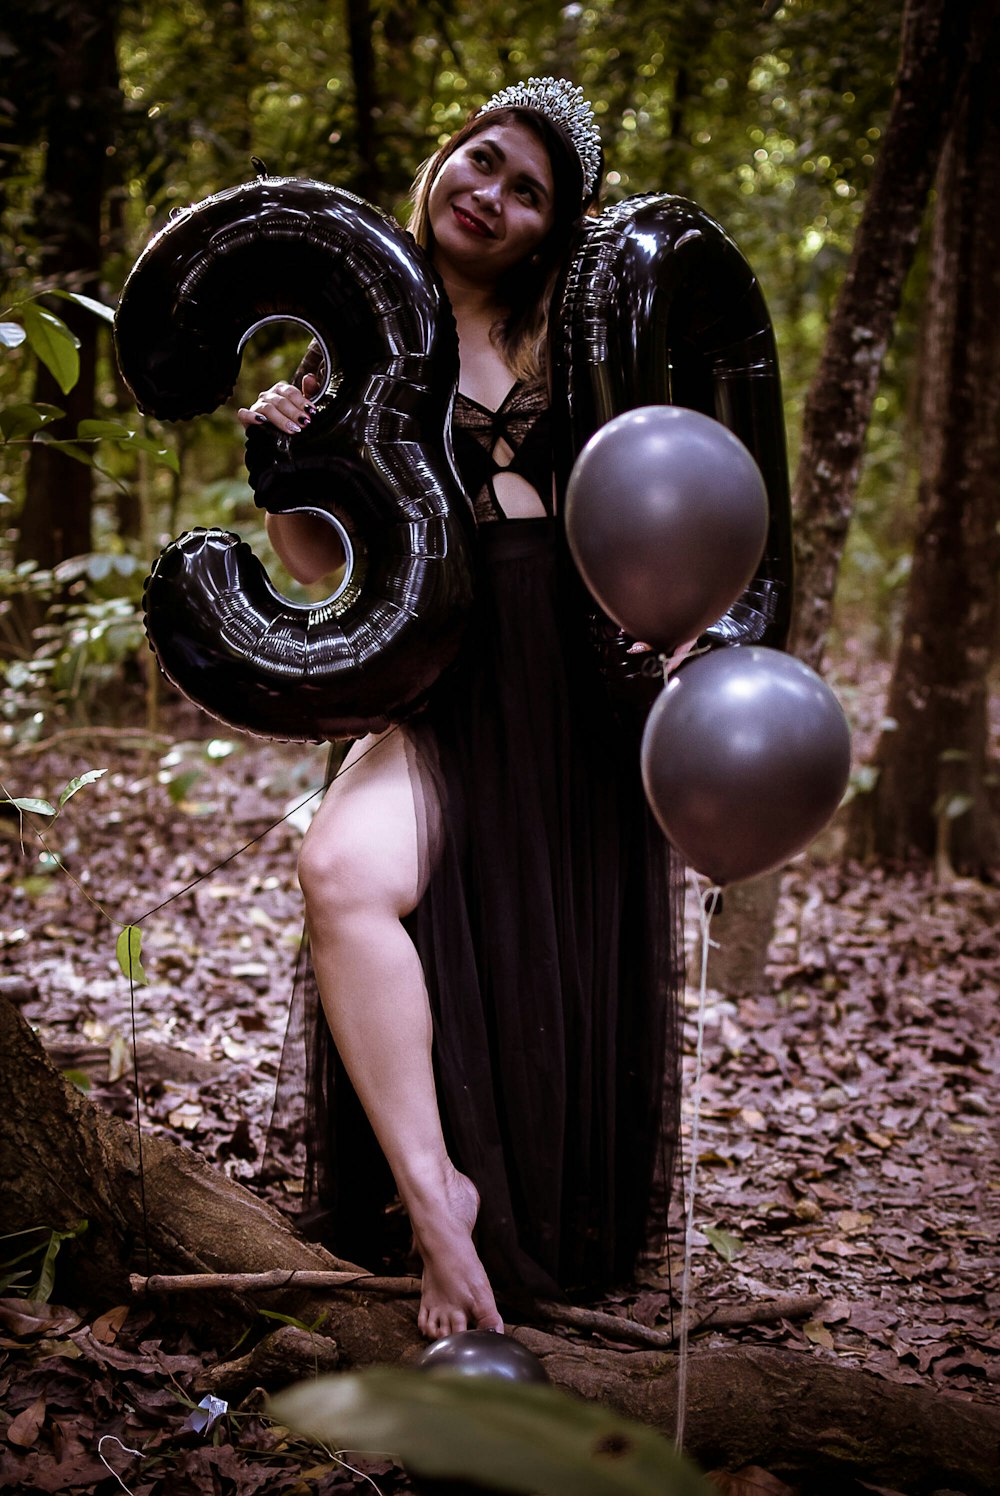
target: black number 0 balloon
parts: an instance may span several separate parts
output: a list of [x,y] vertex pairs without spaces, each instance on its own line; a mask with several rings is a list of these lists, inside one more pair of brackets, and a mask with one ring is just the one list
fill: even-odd
[[[549,330],[557,468],[563,486],[575,460],[590,437],[611,418],[645,405],[682,405],[718,420],[742,440],[760,467],[768,497],[768,531],[761,563],[742,597],[705,634],[702,643],[784,646],[789,629],[792,601],[791,515],[779,369],[772,327],[762,291],[750,266],[724,230],[695,203],[666,194],[626,199],[584,224],[570,260]],[[629,652],[632,641],[596,607],[591,608],[591,631],[611,683],[648,705],[663,684],[656,657]]]
[[393,220],[347,191],[304,179],[262,178],[186,208],[152,239],[126,281],[116,319],[118,365],[141,410],[167,420],[185,420],[213,410],[231,396],[246,339],[267,321],[296,320],[319,342],[329,372],[335,355],[342,379],[307,430],[290,441],[268,427],[254,433],[258,502],[273,512],[309,511],[324,516],[340,534],[349,561],[338,591],[316,606],[294,604],[276,591],[248,544],[224,529],[193,530],[171,543],[159,556],[146,583],[146,632],[163,672],[203,709],[234,727],[268,737],[308,741],[359,735],[402,719],[416,707],[457,652],[472,595],[471,510],[451,462],[450,418],[459,367],[453,316],[424,255]]

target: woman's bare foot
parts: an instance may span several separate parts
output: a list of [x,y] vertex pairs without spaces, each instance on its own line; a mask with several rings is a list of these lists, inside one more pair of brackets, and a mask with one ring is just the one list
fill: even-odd
[[472,1182],[448,1163],[444,1187],[422,1202],[413,1201],[409,1212],[423,1266],[421,1301],[417,1325],[427,1338],[434,1340],[472,1328],[503,1332],[503,1325],[486,1272],[473,1245],[472,1236],[479,1209],[479,1195]]

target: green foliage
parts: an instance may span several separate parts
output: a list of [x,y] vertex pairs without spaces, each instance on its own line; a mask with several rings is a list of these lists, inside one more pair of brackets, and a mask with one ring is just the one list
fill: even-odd
[[[350,185],[400,215],[416,165],[496,87],[533,72],[563,72],[582,84],[598,110],[608,165],[606,197],[665,189],[694,197],[723,222],[755,266],[770,302],[781,351],[792,457],[797,447],[799,416],[877,158],[897,59],[900,6],[860,8],[851,0],[797,0],[750,8],[741,0],[639,0],[627,7],[602,0],[550,9],[515,0],[482,5],[406,6],[395,0],[358,7],[371,48],[370,72],[362,77],[341,10],[315,0],[289,7],[186,0],[180,7],[122,7],[118,44],[121,103],[103,300],[56,289],[106,322],[130,264],[171,209],[249,178],[251,153],[277,171]],[[93,467],[97,549],[106,556],[133,552],[145,567],[165,540],[196,523],[238,528],[264,556],[263,531],[242,471],[242,434],[229,409],[169,432],[154,421],[136,421],[101,343],[95,409],[69,434],[57,427],[61,452]],[[21,475],[31,447],[52,440],[60,405],[32,402],[29,371],[42,358],[65,389],[76,357],[73,334],[38,299],[46,245],[32,242],[32,210],[44,163],[45,105],[27,85],[41,65],[35,31],[21,26],[13,43],[16,113],[0,262],[11,265],[14,303],[0,323],[0,485],[13,495],[7,519],[17,524]],[[915,351],[905,325],[875,413],[858,516],[840,590],[847,619],[875,616],[874,644],[889,648],[910,546],[913,481],[905,437],[906,393]],[[8,671],[6,713],[14,690],[30,733],[35,712],[61,711],[93,671],[96,684],[73,709],[85,716],[143,648],[136,615],[94,594],[92,576],[71,600],[58,597],[60,583],[40,575],[3,578],[0,606],[19,593],[75,610],[49,615],[45,638],[22,643],[14,687]],[[247,347],[235,405],[287,374],[298,361],[286,329],[267,327]],[[356,104],[366,86],[372,97],[370,153]]]
[[743,1243],[736,1237],[722,1228],[702,1227],[703,1232],[714,1251],[727,1263],[733,1261],[744,1249]]
[[142,933],[137,925],[126,925],[121,931],[116,942],[116,957],[122,974],[134,984],[143,986],[148,985],[148,979],[144,972],[141,961]]
[[80,368],[78,351],[80,342],[61,319],[30,301],[25,301],[20,310],[28,345],[53,375],[65,395],[77,383]]
[[28,655],[17,636],[8,636],[8,651],[21,650],[21,656],[5,660],[0,688],[0,738],[36,741],[52,717],[66,714],[88,720],[101,702],[108,699],[108,686],[121,680],[122,669],[146,653],[140,603],[147,567],[137,556],[99,553],[72,558],[48,572],[25,562],[0,580],[0,629],[18,594],[33,597],[45,606],[45,622],[35,628]]
[[[62,319],[37,304],[37,297],[29,297],[7,309],[18,313],[21,322],[7,321],[0,323],[0,345],[14,350],[24,345],[48,368],[64,394],[73,389],[80,375],[79,340]],[[149,436],[118,421],[89,418],[78,422],[75,438],[52,443],[77,460],[96,465],[95,451],[99,443],[149,455],[155,463],[177,473],[178,465],[175,453]],[[43,428],[65,415],[61,408],[45,403],[16,401],[0,410],[0,435],[5,446],[35,440],[54,441]],[[89,297],[65,291],[52,291],[44,294],[58,295],[90,311],[106,321],[113,321],[113,309]]]
[[201,740],[178,742],[161,758],[158,780],[166,789],[172,802],[190,814],[211,813],[215,810],[214,804],[191,801],[191,792],[212,766],[229,758],[232,754],[241,751],[241,745],[234,740],[215,738],[206,742]]
[[393,1452],[413,1475],[429,1478],[474,1481],[489,1489],[563,1496],[705,1496],[713,1489],[667,1441],[643,1425],[621,1417],[599,1403],[581,1401],[551,1386],[515,1384],[496,1379],[379,1368],[358,1374],[326,1376],[288,1389],[271,1400],[270,1411],[280,1422],[331,1447]]
[[22,817],[25,812],[51,817],[53,823],[69,799],[87,785],[96,782],[108,772],[105,768],[87,771],[71,779],[59,793],[55,806],[45,799],[37,797],[12,797],[0,785],[0,804],[9,804],[19,811]]
[[[83,1219],[66,1229],[39,1227],[0,1237],[0,1243],[20,1242],[13,1255],[0,1263],[0,1294],[12,1293],[33,1302],[48,1302],[54,1286],[56,1260],[63,1242],[79,1239],[87,1231],[88,1221]],[[30,1265],[21,1268],[22,1262]]]

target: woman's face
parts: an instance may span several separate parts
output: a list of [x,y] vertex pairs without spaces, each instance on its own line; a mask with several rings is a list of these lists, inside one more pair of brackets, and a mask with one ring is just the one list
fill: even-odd
[[428,196],[428,218],[433,237],[433,259],[439,270],[461,275],[464,279],[495,284],[501,275],[534,253],[551,230],[554,220],[554,190],[552,169],[546,148],[530,128],[516,121],[490,125],[488,118],[479,133],[464,142],[441,166]]

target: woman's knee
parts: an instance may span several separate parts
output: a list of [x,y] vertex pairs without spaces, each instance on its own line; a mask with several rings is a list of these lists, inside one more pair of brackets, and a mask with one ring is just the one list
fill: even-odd
[[399,918],[409,912],[419,896],[418,877],[405,850],[379,844],[345,827],[339,835],[334,827],[324,828],[314,823],[303,842],[298,860],[298,877],[310,921],[321,915],[324,922],[351,917],[358,913],[371,914],[379,911]]
[[297,869],[300,886],[308,909],[321,907],[335,909],[345,907],[359,889],[361,869],[358,865],[358,859],[343,837],[324,835],[321,826],[315,822],[307,833],[300,849]]

